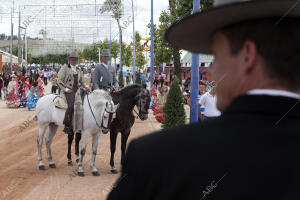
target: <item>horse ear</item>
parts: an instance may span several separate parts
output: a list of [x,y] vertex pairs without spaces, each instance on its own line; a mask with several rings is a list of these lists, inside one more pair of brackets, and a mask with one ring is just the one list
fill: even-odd
[[108,106],[108,102],[106,102],[106,108]]

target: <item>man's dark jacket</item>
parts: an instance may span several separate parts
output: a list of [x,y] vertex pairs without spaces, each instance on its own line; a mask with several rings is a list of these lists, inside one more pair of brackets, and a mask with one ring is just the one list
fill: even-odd
[[222,116],[214,120],[166,130],[137,139],[132,141],[128,148],[125,164],[122,169],[122,175],[115,185],[108,198],[110,200],[166,200],[170,199],[195,200],[258,200],[300,200],[300,168],[299,164],[300,154],[300,100],[286,97],[259,95],[241,96],[234,100]]

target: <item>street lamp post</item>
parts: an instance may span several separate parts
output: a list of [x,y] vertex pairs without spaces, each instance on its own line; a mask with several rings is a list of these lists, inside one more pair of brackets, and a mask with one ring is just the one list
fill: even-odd
[[150,67],[151,77],[151,89],[153,89],[153,83],[154,79],[153,81],[154,77],[153,75],[154,61],[154,30],[153,15],[153,0],[151,0],[151,49],[150,47],[151,55]]
[[12,72],[12,54],[13,52],[12,53],[13,43],[13,26],[12,19],[13,15],[12,17],[13,13],[13,8],[11,8],[11,31],[10,46],[10,72]]
[[135,49],[135,28],[134,15],[134,11],[133,0],[132,1],[132,14],[133,30],[133,83],[135,83],[135,68],[136,56],[135,52],[136,54]]
[[101,55],[100,48],[98,48],[98,52],[99,60],[99,65],[101,63],[100,56]]
[[111,62],[111,54],[112,44],[111,31],[111,21],[110,24],[110,44],[109,55],[109,59],[110,65],[112,65]]
[[[192,60],[191,79],[191,93],[190,116],[190,123],[193,123],[198,121],[198,103],[199,85],[199,55],[194,53],[192,55]],[[200,10],[200,0],[193,0],[193,13],[199,12]]]

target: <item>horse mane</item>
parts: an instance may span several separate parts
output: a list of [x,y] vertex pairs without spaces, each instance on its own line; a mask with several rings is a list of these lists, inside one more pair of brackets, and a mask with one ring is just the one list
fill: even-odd
[[98,95],[105,98],[106,100],[111,101],[112,101],[112,98],[108,92],[104,90],[100,89],[97,89],[93,91],[92,94]]
[[124,94],[128,94],[129,91],[133,89],[141,89],[143,88],[142,85],[138,84],[133,84],[126,86],[127,87],[121,89],[121,90],[115,93],[115,94],[123,96]]
[[132,84],[130,85],[129,85],[117,92],[112,92],[111,95],[114,103],[116,104],[120,102],[120,99],[126,97],[131,94],[132,90],[137,89],[141,89],[143,88],[142,85],[138,84]]

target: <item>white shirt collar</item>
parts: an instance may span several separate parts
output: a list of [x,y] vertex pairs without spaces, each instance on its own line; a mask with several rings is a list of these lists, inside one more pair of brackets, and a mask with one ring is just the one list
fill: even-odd
[[246,94],[251,95],[261,95],[276,96],[280,96],[292,98],[300,99],[300,94],[299,94],[284,90],[268,89],[253,89],[255,90],[251,90]]
[[77,74],[76,66],[74,66],[70,64],[73,74]]

